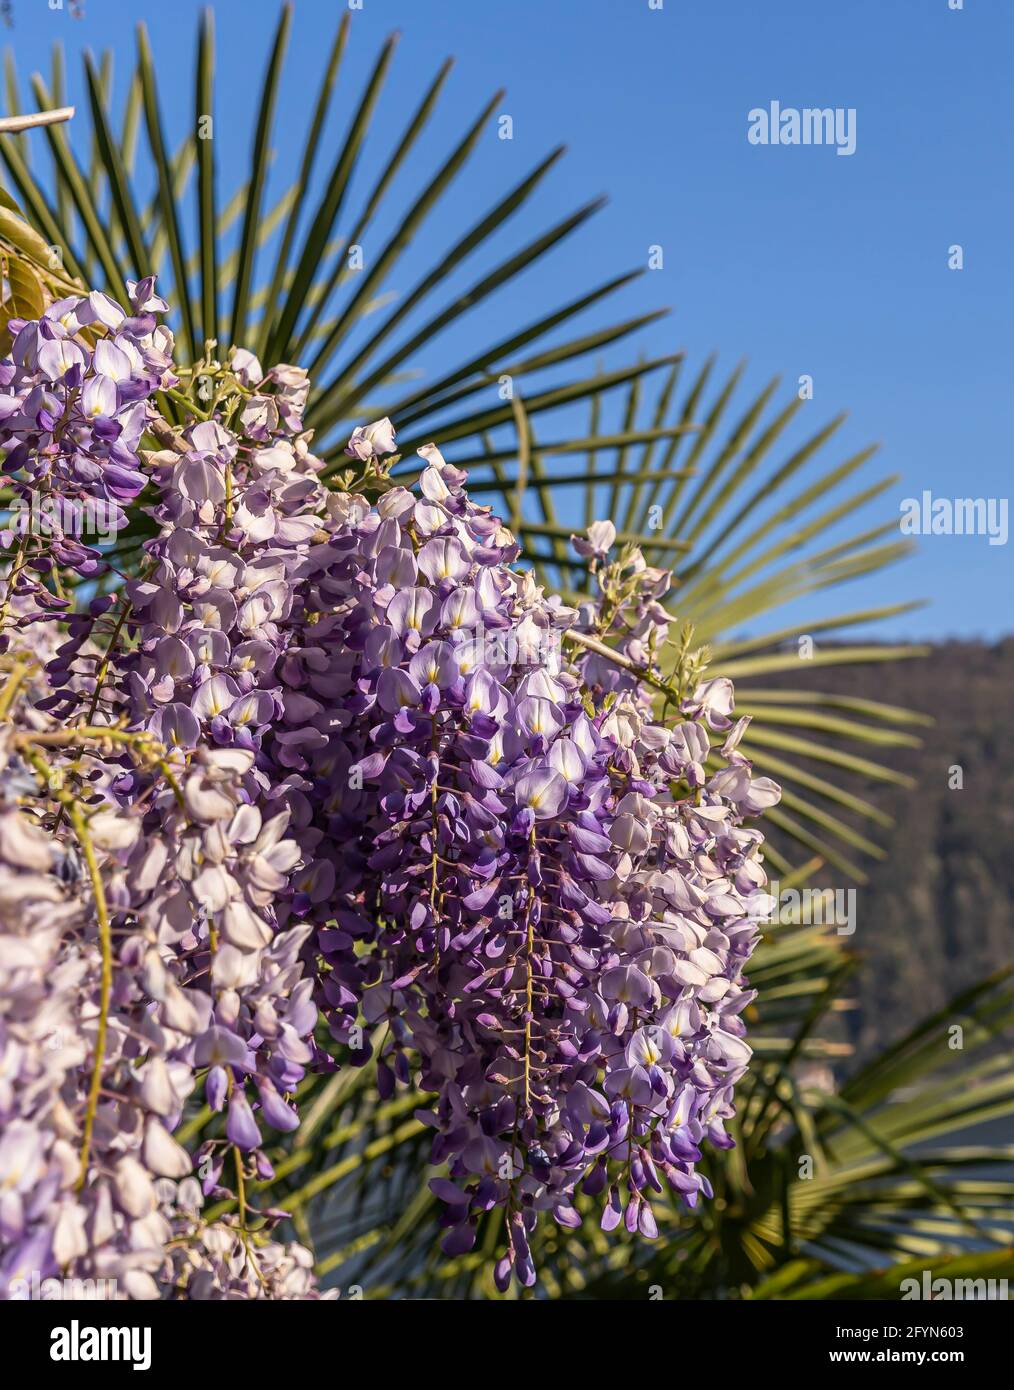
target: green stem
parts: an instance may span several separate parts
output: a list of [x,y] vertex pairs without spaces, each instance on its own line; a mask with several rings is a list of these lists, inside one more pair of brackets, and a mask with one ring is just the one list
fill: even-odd
[[[526,899],[526,993],[524,1039],[524,1108],[526,1115],[530,1108],[531,1041],[532,1030],[533,979],[532,968],[532,959],[534,948],[534,921],[531,909],[532,893],[530,887]],[[530,852],[535,853],[535,831],[533,826],[530,835]]]
[[188,396],[174,388],[168,388],[165,393],[168,397],[192,413],[198,420],[205,421],[210,419],[210,415],[195,404]]
[[6,718],[30,668],[30,664],[23,660],[18,660],[10,669],[0,697],[0,719]]
[[6,587],[2,603],[0,607],[0,633],[5,625],[13,592],[15,579],[25,565],[28,538],[30,533],[26,530],[20,537],[12,564],[7,577]]
[[116,622],[96,675],[95,687],[85,723],[90,723],[96,713],[100,697],[100,693],[108,671],[114,649],[126,621],[132,610],[130,602],[125,600],[123,610]]
[[107,904],[102,881],[86,819],[80,807],[68,794],[68,814],[83,853],[90,877],[97,918],[101,954],[100,1007],[92,1073],[86,1109],[81,1151],[81,1165],[77,1188],[82,1188],[86,1182],[91,1143],[98,1103],[104,1065],[109,1009],[112,987],[112,938]]

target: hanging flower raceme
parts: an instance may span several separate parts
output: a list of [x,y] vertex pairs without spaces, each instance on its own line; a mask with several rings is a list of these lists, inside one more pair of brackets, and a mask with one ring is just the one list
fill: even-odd
[[[465,493],[465,477],[427,445],[417,491],[393,485],[383,462],[395,447],[390,420],[356,429],[346,450],[379,497],[326,489],[301,421],[309,383],[297,367],[263,368],[246,350],[175,373],[152,281],[133,287],[130,316],[101,294],[64,301],[16,328],[12,357],[0,365],[0,450],[23,515],[12,527],[0,637],[6,645],[0,824],[0,1057],[0,1266],[8,1283],[26,1269],[114,1282],[120,1297],[317,1297],[308,1252],[267,1238],[285,1213],[260,1209],[254,1238],[246,1182],[274,1177],[266,1146],[299,1125],[294,1093],[308,1071],[376,1059],[381,1095],[414,1084],[435,1095],[428,1123],[449,1254],[471,1248],[485,1212],[503,1211],[507,1236],[494,1273],[499,1286],[536,1279],[530,1241],[540,1213],[577,1226],[579,1194],[597,1198],[603,1226],[656,1234],[653,1199],[668,1189],[692,1207],[710,1189],[696,1167],[704,1142],[727,1147],[734,1086],[750,1059],[741,1013],[752,997],[744,975],[765,901],[761,833],[747,823],[779,796],[741,757],[730,682],[704,678],[684,639],[673,683],[662,678],[668,576],[628,549],[612,560],[615,529],[599,522],[574,544],[598,589],[579,609],[546,595],[518,561],[515,537]],[[71,613],[60,578],[93,579],[106,561],[71,506],[48,531],[22,519],[39,497],[111,506],[115,532],[143,502],[149,531],[132,578]],[[179,1142],[180,1126],[202,1100],[217,1119],[193,1155]],[[207,376],[215,382],[210,411],[183,390]],[[179,406],[182,424],[157,414],[160,391]],[[208,1197],[233,1209],[209,1225],[201,1212]]]
[[155,312],[166,309],[150,278],[130,285],[131,299],[129,314],[102,292],[54,302],[37,321],[10,320],[7,327],[14,337],[10,357],[0,364],[0,446],[5,452],[2,473],[13,494],[12,517],[0,540],[15,553],[8,581],[10,595],[31,595],[42,612],[59,612],[67,603],[44,582],[60,567],[91,578],[102,570],[101,551],[83,542],[87,534],[106,541],[127,523],[123,508],[139,495],[146,482],[137,449],[154,412],[153,394],[173,386],[171,333],[156,323]]
[[463,476],[426,449],[420,496],[394,488],[373,509],[357,498],[335,500],[333,536],[315,553],[318,641],[331,653],[325,677],[332,734],[326,757],[332,771],[321,832],[338,853],[354,845],[350,901],[335,930],[321,933],[324,953],[356,936],[374,941],[370,964],[358,966],[365,1020],[388,1028],[379,1070],[384,1090],[410,1078],[417,1054],[421,1086],[437,1093],[432,1160],[450,1167],[432,1186],[446,1204],[447,1252],[470,1249],[481,1213],[502,1206],[508,1216],[508,1247],[496,1270],[498,1284],[535,1280],[528,1240],[540,1210],[576,1226],[575,1192],[605,1193],[602,1224],[656,1233],[650,1198],[666,1185],[692,1206],[708,1183],[694,1170],[703,1139],[726,1147],[733,1086],[749,1060],[740,1013],[752,997],[742,978],[764,903],[760,833],[741,822],[778,798],[773,783],[755,779],[736,750],[742,723],[723,742],[729,769],[708,779],[704,771],[712,731],[732,728],[723,711],[729,682],[703,684],[684,700],[674,728],[651,722],[646,689],[636,673],[665,636],[664,578],[633,554],[621,563],[620,603],[608,583],[580,621],[615,637],[622,663],[567,610],[510,566],[518,547],[496,519],[467,500]]
[[[5,1296],[24,1297],[64,1277],[93,1297],[230,1296],[217,1275],[223,1252],[247,1238],[232,1218],[208,1225],[199,1219],[204,1193],[192,1174],[194,1160],[172,1136],[194,1087],[199,1052],[216,1033],[214,1003],[206,992],[188,986],[206,948],[185,937],[168,948],[160,900],[165,882],[193,863],[196,837],[206,845],[237,810],[236,754],[200,753],[181,791],[183,808],[163,807],[160,839],[145,844],[140,816],[100,810],[86,819],[68,799],[74,838],[61,845],[14,807],[0,811],[0,1053],[6,1060],[0,1091],[1,1287]],[[13,734],[8,728],[3,749],[5,790],[25,792],[47,734]],[[264,1258],[270,1267],[293,1259],[280,1246],[248,1251],[248,1283]],[[283,934],[272,943],[271,956],[283,969],[295,954]],[[230,1261],[237,1287],[244,1261]],[[305,1293],[305,1269],[297,1285]]]
[[[301,376],[280,368],[263,380],[253,358],[238,366],[262,391],[246,390],[239,428],[249,419],[255,440],[210,421],[169,436],[167,452],[135,456],[137,491],[152,483],[157,499],[152,516],[160,528],[143,568],[119,599],[95,599],[69,622],[65,641],[44,641],[38,621],[56,606],[39,581],[27,586],[18,576],[28,555],[39,575],[55,559],[66,571],[90,578],[95,566],[67,553],[65,534],[21,530],[3,609],[16,626],[12,691],[30,667],[42,675],[21,686],[10,724],[17,730],[2,784],[52,833],[49,843],[36,824],[13,811],[4,824],[12,847],[35,846],[25,859],[37,872],[12,876],[9,957],[22,966],[26,949],[19,931],[42,917],[48,929],[31,933],[36,970],[1,980],[0,1029],[28,1028],[18,995],[67,982],[58,1036],[41,1008],[28,1031],[0,1039],[24,1060],[26,1041],[39,1043],[51,1086],[24,1086],[0,1101],[0,1120],[24,1192],[8,1197],[1,1226],[5,1295],[29,1271],[44,1279],[64,1274],[126,1297],[300,1297],[312,1294],[308,1258],[264,1239],[282,1213],[260,1212],[258,1241],[251,1240],[243,1210],[244,1175],[270,1178],[261,1129],[288,1131],[296,1126],[288,1099],[312,1058],[313,985],[301,962],[312,927],[278,930],[272,904],[287,886],[300,847],[284,833],[289,816],[283,786],[255,765],[260,732],[279,712],[270,691],[283,642],[286,574],[316,522],[299,521],[322,492],[305,463],[306,447],[289,433],[305,398]],[[95,496],[123,486],[122,453],[104,454],[105,445],[128,447],[109,421],[90,435],[78,417],[93,366],[117,366],[130,321],[102,296],[55,305],[50,318],[18,328],[14,364],[5,364],[20,403],[0,428],[5,465],[26,497],[44,483],[65,497],[86,477]],[[214,1110],[227,1110],[223,1135],[191,1156],[171,1136],[198,1085]],[[154,321],[131,325],[150,372],[133,397],[145,408],[129,446],[156,424],[145,393],[174,381],[152,346],[167,340]],[[50,342],[61,342],[63,415],[48,437],[50,404],[40,406],[26,373],[54,371]],[[200,1218],[205,1195],[240,1199],[240,1213],[209,1226]],[[88,356],[81,326],[94,324],[96,304],[109,331]],[[150,286],[135,291],[135,307],[146,312],[160,306]],[[84,779],[74,729],[88,729],[88,766]]]

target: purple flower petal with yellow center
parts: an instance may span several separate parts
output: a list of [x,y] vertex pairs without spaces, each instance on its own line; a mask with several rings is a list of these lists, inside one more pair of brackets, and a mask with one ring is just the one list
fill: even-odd
[[564,727],[564,715],[557,705],[548,699],[537,697],[526,697],[516,706],[516,716],[519,727],[526,733],[533,736],[540,736],[548,740],[554,738]]
[[602,980],[602,994],[605,999],[612,1000],[641,1009],[650,1006],[658,996],[657,988],[646,974],[633,965],[615,966],[604,973]]
[[537,820],[556,817],[567,802],[567,785],[560,774],[548,768],[538,768],[524,774],[515,784],[513,790],[519,808],[530,810]]
[[443,690],[457,679],[459,674],[452,647],[447,642],[427,642],[412,658],[409,664],[409,675],[420,687],[432,684]]
[[387,668],[381,671],[377,686],[377,701],[381,709],[388,714],[396,714],[403,709],[418,706],[421,693],[419,685],[408,673],[397,668]]
[[437,537],[426,542],[418,554],[418,566],[421,573],[434,583],[438,583],[442,580],[460,580],[469,573],[470,564],[461,541],[454,537]]
[[188,749],[196,747],[200,737],[200,723],[193,711],[187,706],[177,703],[173,703],[158,710],[148,722],[149,731],[168,749],[181,748]]
[[410,632],[426,635],[433,630],[436,622],[433,596],[426,588],[416,587],[399,592],[387,607],[387,621],[399,636]]
[[667,1030],[657,1024],[639,1028],[633,1035],[627,1045],[625,1055],[628,1066],[640,1066],[649,1068],[661,1064],[666,1064],[673,1055],[674,1045],[673,1038]]

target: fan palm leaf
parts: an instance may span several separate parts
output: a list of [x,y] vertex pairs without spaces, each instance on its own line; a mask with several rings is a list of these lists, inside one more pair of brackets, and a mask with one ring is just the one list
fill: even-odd
[[[391,275],[440,207],[481,140],[503,93],[493,93],[449,153],[437,159],[435,171],[362,273],[350,272],[347,256],[382,211],[409,157],[417,157],[449,75],[450,61],[439,68],[392,151],[370,158],[378,172],[357,211],[351,201],[361,197],[356,177],[395,56],[396,36],[382,45],[316,201],[311,193],[349,42],[350,15],[338,24],[301,156],[288,188],[264,216],[273,151],[273,126],[291,22],[291,6],[280,12],[259,97],[249,172],[231,197],[220,199],[215,165],[213,32],[210,14],[201,17],[194,80],[194,126],[175,147],[161,114],[156,70],[145,28],[139,25],[137,57],[117,138],[109,59],[85,61],[84,83],[92,132],[87,162],[63,129],[44,131],[53,167],[44,173],[33,169],[23,135],[0,138],[0,157],[29,221],[59,254],[70,277],[123,296],[126,278],[157,271],[168,289],[182,357],[195,363],[221,331],[259,351],[266,366],[297,358],[313,368],[315,387],[308,414],[329,459],[336,462],[351,423],[360,420],[367,393],[378,411],[396,416],[398,403],[388,398],[403,364],[573,235],[603,204],[592,199],[485,271],[467,290],[440,304],[435,297],[459,265],[487,249],[490,240],[523,208],[530,224],[532,198],[563,152],[554,149],[438,257],[360,344],[350,344],[351,329],[389,300]],[[625,318],[551,348],[542,345],[549,334],[625,287],[641,271],[631,271],[556,309],[412,392],[404,405],[427,441],[437,412],[452,410],[440,433],[458,439],[484,429],[488,414],[469,402],[511,367],[506,355],[538,347],[519,368],[531,376],[631,334],[655,315]],[[30,86],[39,106],[51,106],[64,77],[60,63],[49,81],[35,73]],[[21,110],[14,60],[8,55],[5,90],[9,110]],[[195,203],[196,251],[187,247],[185,229],[192,219],[184,203],[191,191]],[[145,204],[138,188],[153,181],[155,201]],[[566,398],[579,399],[592,388],[585,384]]]
[[[886,828],[891,821],[863,798],[821,776],[822,764],[856,778],[907,784],[908,779],[887,764],[852,750],[857,746],[883,750],[918,746],[919,736],[904,727],[927,723],[923,716],[865,701],[844,716],[832,712],[813,675],[823,666],[904,659],[926,654],[914,645],[844,644],[838,636],[850,628],[900,616],[918,605],[890,603],[735,636],[736,629],[815,592],[882,570],[908,552],[908,543],[898,538],[894,523],[876,526],[814,549],[814,543],[880,496],[895,479],[881,480],[857,492],[835,495],[874,455],[868,448],[827,469],[819,456],[844,420],[840,416],[806,439],[743,500],[738,496],[802,404],[775,407],[772,381],[736,415],[723,443],[707,452],[734,400],[743,370],[737,366],[708,405],[705,394],[716,364],[709,360],[680,397],[678,360],[663,373],[646,419],[637,419],[649,374],[631,374],[617,431],[604,432],[597,393],[592,400],[585,469],[564,473],[549,462],[561,446],[540,444],[531,428],[513,469],[511,446],[499,447],[489,433],[501,420],[486,420],[483,451],[455,460],[471,470],[470,485],[509,517],[540,580],[577,602],[591,590],[590,570],[567,545],[577,517],[608,517],[633,529],[618,531],[616,543],[637,545],[650,563],[672,569],[673,583],[666,601],[675,618],[693,624],[696,641],[707,643],[715,668],[737,681],[737,710],[752,720],[741,747],[760,767],[776,772],[784,790],[782,806],[768,815],[776,831],[769,849],[774,866],[784,873],[802,848],[854,881],[864,882],[867,874],[847,850],[882,858],[883,845],[863,831],[862,821]],[[749,684],[752,678],[797,671],[804,682],[783,692]],[[797,476],[808,465],[815,476],[797,484]],[[519,408],[532,415],[528,397]]]
[[[383,44],[356,97],[344,93],[351,22],[343,16],[328,52],[303,146],[288,168],[274,137],[292,10],[279,15],[255,109],[250,167],[226,190],[215,157],[213,27],[202,17],[193,80],[193,129],[168,130],[149,39],[139,25],[136,61],[117,100],[109,55],[84,61],[82,109],[72,128],[50,125],[32,135],[0,130],[0,160],[17,201],[0,192],[0,241],[8,317],[87,283],[122,297],[127,279],[158,271],[185,365],[234,343],[253,346],[266,366],[296,359],[315,376],[308,414],[330,482],[340,478],[348,429],[366,416],[390,415],[400,430],[402,483],[418,476],[410,453],[435,436],[471,475],[470,487],[511,520],[537,577],[572,600],[588,592],[593,577],[569,546],[571,533],[603,515],[652,563],[673,570],[672,614],[693,623],[752,721],[742,748],[786,788],[767,853],[784,886],[802,882],[824,863],[861,880],[863,856],[879,855],[889,818],[847,780],[905,781],[883,757],[914,742],[921,717],[881,703],[821,692],[823,667],[913,657],[917,648],[840,641],[847,630],[903,615],[914,605],[893,600],[801,621],[793,605],[853,579],[880,575],[908,550],[891,522],[843,534],[896,480],[855,481],[874,450],[832,458],[840,415],[787,444],[811,406],[780,399],[777,381],[745,397],[744,365],[721,377],[715,357],[693,367],[676,351],[604,368],[591,360],[653,325],[663,311],[623,315],[610,305],[643,271],[617,272],[483,343],[474,327],[485,303],[570,242],[602,205],[593,198],[539,231],[536,197],[563,155],[555,148],[450,241],[435,230],[501,99],[494,93],[441,154],[360,272],[349,260],[394,201],[407,168],[421,162],[451,70],[446,62],[423,90],[392,150],[374,151],[374,120],[395,64],[396,40]],[[664,1250],[608,1249],[589,1219],[580,1232],[546,1231],[542,1255],[548,1293],[623,1287],[637,1297],[654,1277],[670,1289],[771,1291],[778,1277],[801,1298],[856,1274],[854,1258],[902,1260],[915,1246],[956,1259],[960,1239],[994,1240],[1006,1184],[967,1173],[1003,1154],[945,1148],[916,1161],[910,1150],[1012,1106],[993,1037],[1009,1018],[997,981],[964,1001],[978,1048],[960,1100],[935,1076],[947,1059],[931,1026],[850,1080],[838,1096],[807,1091],[799,1068],[836,1060],[843,1049],[832,1025],[852,962],[841,941],[803,926],[772,926],[753,960],[755,1072],[740,1109],[740,1147],[711,1161],[720,1199],[690,1225],[669,1211]],[[276,1177],[263,1199],[289,1205],[301,1236],[313,1234],[323,1271],[343,1282],[368,1278],[371,1297],[385,1290],[460,1296],[491,1293],[486,1255],[500,1234],[491,1218],[473,1255],[447,1261],[440,1253],[434,1200],[423,1179],[428,1132],[414,1112],[426,1099],[409,1093],[377,1103],[371,1066],[305,1082],[301,1129],[276,1151]],[[61,54],[47,77],[35,73],[29,88],[40,109],[65,100],[66,80]],[[121,566],[134,562],[151,523],[138,512],[113,551]],[[395,294],[408,247],[436,244],[421,275]],[[8,53],[3,87],[9,114],[23,111],[17,72]],[[811,1183],[799,1182],[794,1166],[803,1152],[827,1165]],[[349,125],[337,143],[328,135],[340,85]],[[202,1111],[187,1120],[188,1135],[213,1134],[220,1120]],[[438,339],[448,364],[436,372],[419,361]],[[515,217],[527,228],[508,252],[498,248]],[[452,279],[466,263],[478,264],[463,291]]]

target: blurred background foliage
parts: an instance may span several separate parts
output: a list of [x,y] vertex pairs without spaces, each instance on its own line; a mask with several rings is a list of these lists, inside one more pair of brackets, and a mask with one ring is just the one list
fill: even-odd
[[[6,320],[84,284],[122,298],[126,279],[157,271],[184,366],[193,372],[235,343],[312,372],[309,419],[329,482],[350,483],[342,450],[352,425],[388,414],[399,431],[398,481],[415,480],[414,449],[433,439],[470,475],[470,491],[510,520],[539,579],[572,600],[588,591],[589,571],[568,546],[571,532],[604,517],[653,564],[672,569],[671,611],[711,648],[713,669],[736,680],[738,711],[753,717],[743,750],[785,789],[770,822],[769,866],[782,887],[866,885],[914,782],[930,716],[883,698],[893,664],[926,650],[844,640],[848,629],[900,614],[910,604],[851,611],[834,600],[849,579],[883,571],[906,552],[894,518],[841,535],[896,479],[869,473],[872,447],[842,458],[834,446],[840,415],[789,447],[786,432],[804,403],[772,381],[756,396],[742,391],[743,366],[637,356],[637,331],[661,314],[623,316],[623,290],[645,267],[609,270],[495,342],[484,337],[482,306],[546,256],[563,256],[602,200],[591,199],[550,225],[539,215],[539,189],[564,154],[555,148],[491,207],[476,210],[467,195],[467,163],[495,120],[500,94],[463,119],[453,148],[433,149],[426,132],[451,64],[417,88],[389,81],[397,38],[350,64],[347,13],[332,39],[301,151],[273,149],[272,125],[292,14],[282,8],[250,115],[250,167],[227,186],[215,161],[214,16],[206,12],[198,32],[191,130],[168,131],[160,114],[159,85],[167,80],[140,24],[132,69],[114,91],[112,54],[85,59],[85,103],[72,122],[19,133],[0,123],[0,247]],[[600,1233],[592,1216],[576,1232],[542,1224],[537,1298],[895,1298],[907,1272],[1002,1277],[1011,1272],[1013,1149],[992,1138],[1014,1108],[1010,972],[1000,964],[907,1032],[874,1028],[855,1057],[848,1015],[868,973],[848,936],[783,917],[758,947],[749,976],[760,993],[748,1016],[756,1060],[739,1093],[735,1149],[706,1158],[716,1197],[693,1214],[668,1206],[653,1244]],[[501,1236],[492,1216],[471,1255],[450,1259],[440,1254],[437,1204],[427,1189],[425,1096],[404,1092],[378,1103],[370,1065],[305,1081],[299,1130],[276,1148],[276,1180],[259,1188],[263,1205],[285,1205],[328,1282],[365,1297],[494,1298],[487,1255]],[[67,84],[59,46],[49,72],[22,78],[9,51],[3,79],[8,118],[63,105]],[[889,975],[919,951],[905,916],[916,864],[894,865],[902,905],[889,922],[860,919]],[[370,144],[371,118],[380,100],[405,104],[404,134],[390,150]],[[148,522],[139,511],[112,555],[124,571],[135,565]],[[827,615],[803,626],[781,613],[802,596],[830,590]],[[471,215],[449,240],[434,225],[452,190]],[[427,247],[429,270],[406,287],[398,272],[408,245]],[[320,137],[333,102],[347,115],[344,138],[333,148]],[[215,1131],[218,1119],[201,1110],[184,1123],[186,1141]],[[419,350],[437,340],[447,346],[439,374],[418,366]],[[596,355],[629,341],[628,365],[603,371]],[[285,163],[285,193],[267,198],[270,165]],[[391,234],[369,238],[382,207],[394,209]],[[422,191],[406,198],[400,175],[422,177]],[[464,291],[447,285],[464,265],[473,277]],[[503,228],[515,239],[506,256],[492,244]],[[966,893],[952,911],[976,912]],[[325,167],[320,196],[308,191]]]

